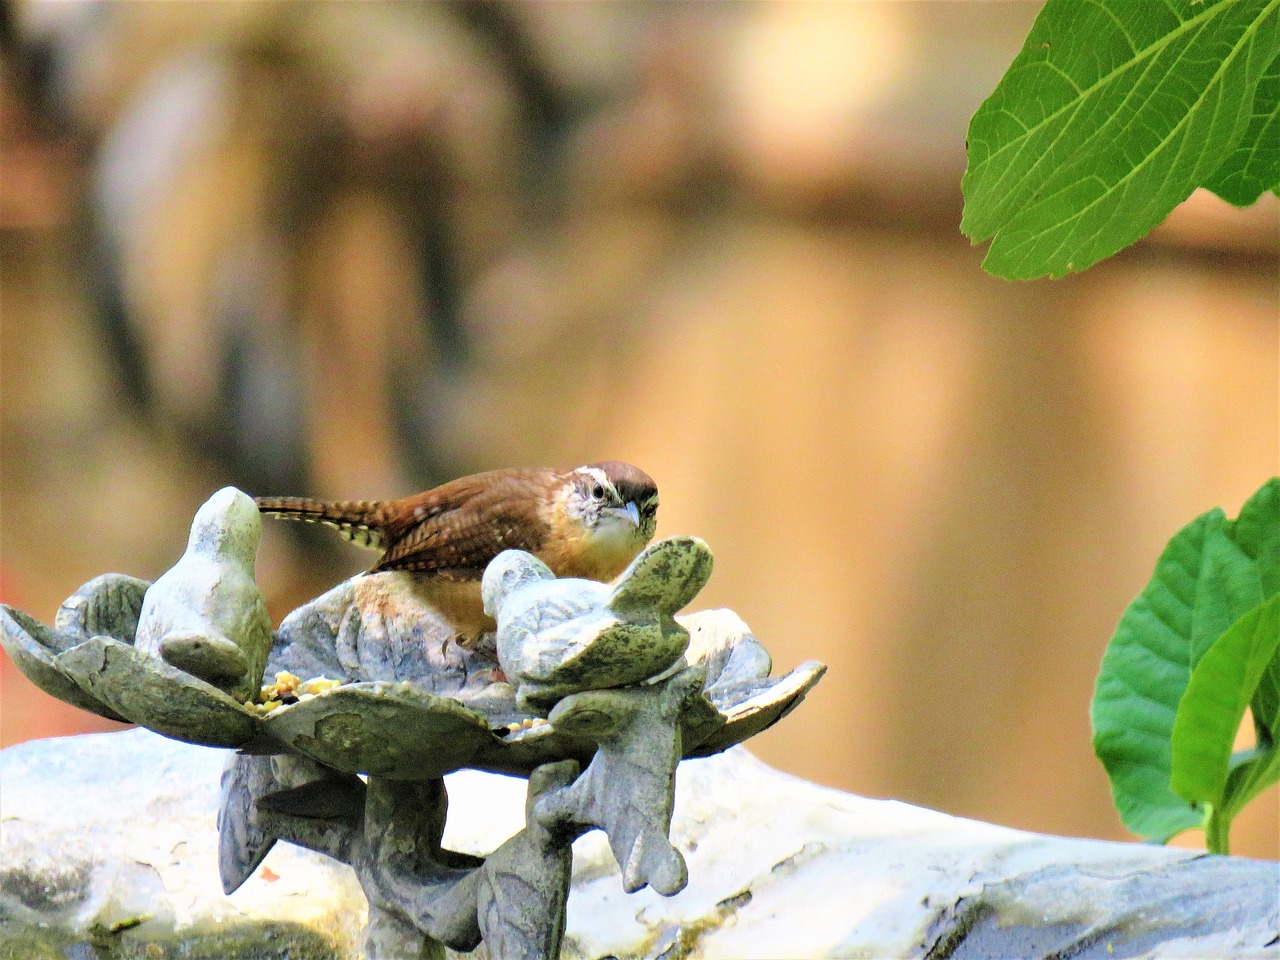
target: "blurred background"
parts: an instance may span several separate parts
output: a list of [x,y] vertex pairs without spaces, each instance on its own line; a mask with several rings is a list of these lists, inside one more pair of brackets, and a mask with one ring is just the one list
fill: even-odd
[[[1038,831],[1123,839],[1103,769],[1091,755],[1088,708],[1099,660],[1120,613],[1146,583],[1165,540],[1215,504],[1231,513],[1278,467],[1280,213],[1274,196],[1246,211],[1198,194],[1143,243],[1077,277],[1015,285],[986,276],[959,227],[966,122],[1015,56],[1040,4],[1015,2],[671,3],[4,2],[0,3],[0,598],[46,621],[81,582],[108,570],[154,579],[181,554],[193,510],[227,482],[257,493],[363,498],[402,495],[477,469],[626,458],[652,473],[662,492],[659,535],[699,534],[716,550],[716,573],[697,605],[734,607],[773,653],[777,671],[819,657],[831,671],[802,708],[751,745],[767,763],[824,784]],[[257,570],[275,619],[373,559],[322,531],[268,524]],[[40,694],[0,656],[0,743],[114,727]],[[1237,820],[1233,852],[1280,857],[1280,799],[1273,788]]]

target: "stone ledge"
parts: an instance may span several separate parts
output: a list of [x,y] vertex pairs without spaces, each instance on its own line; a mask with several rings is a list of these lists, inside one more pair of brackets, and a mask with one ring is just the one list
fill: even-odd
[[[927,957],[935,960],[983,957],[1280,957],[1280,865],[1158,847],[1040,836],[821,788],[767,768],[740,747],[721,755],[680,765],[671,838],[689,862],[690,885],[671,899],[646,890],[627,896],[603,835],[594,832],[578,840],[563,955],[567,958]],[[216,869],[218,780],[228,752],[183,744],[140,730],[25,743],[0,753],[0,960],[64,958],[73,944],[93,944],[124,960],[175,957],[358,960],[366,905],[350,869],[305,850],[280,843],[241,889],[229,897],[222,894]],[[524,780],[466,771],[447,777],[452,807],[445,845],[469,853],[485,854],[521,827]]]

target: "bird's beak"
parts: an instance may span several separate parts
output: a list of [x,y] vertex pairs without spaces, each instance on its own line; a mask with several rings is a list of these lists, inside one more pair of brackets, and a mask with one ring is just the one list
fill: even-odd
[[629,520],[634,527],[639,528],[641,521],[639,511],[637,505],[633,502],[628,502],[625,507],[617,508],[611,508],[608,512]]

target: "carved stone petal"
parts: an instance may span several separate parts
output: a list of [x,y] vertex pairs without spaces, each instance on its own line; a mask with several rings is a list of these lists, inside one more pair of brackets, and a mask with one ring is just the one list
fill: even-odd
[[720,711],[726,720],[725,725],[695,747],[691,742],[685,745],[685,757],[701,757],[720,752],[757,734],[775,723],[796,707],[826,672],[826,665],[818,661],[807,661],[780,679],[764,681],[766,685],[753,695]]
[[704,691],[688,700],[680,718],[682,753],[682,758],[687,758],[692,755],[696,746],[718,735],[726,725],[726,716],[718,711]]
[[0,643],[13,662],[28,679],[46,693],[79,708],[116,721],[128,722],[125,718],[95,697],[81,689],[74,679],[58,664],[58,654],[78,643],[80,639],[52,629],[22,611],[0,604]]
[[371,681],[345,685],[269,714],[264,721],[270,736],[336,770],[407,780],[431,780],[467,765],[483,744],[501,742],[490,732],[488,719],[454,700],[427,693],[402,682]]
[[539,765],[564,759],[575,759],[585,766],[594,755],[597,745],[589,738],[567,734],[554,728],[549,723],[514,733],[503,739],[485,742],[473,757],[469,765],[480,770],[526,777]]
[[108,573],[97,577],[85,583],[62,604],[55,617],[55,629],[77,638],[76,643],[97,636],[106,636],[130,644],[134,642],[141,610],[150,582],[122,574]]
[[141,652],[131,645],[106,637],[94,637],[59,655],[56,660],[57,667],[74,680],[83,691],[126,719],[178,740],[208,746],[234,748],[249,744],[260,733],[260,721],[240,704],[218,689],[172,666],[158,657]]
[[770,675],[772,662],[767,650],[756,638],[744,621],[732,610],[722,608],[700,611],[679,617],[677,621],[690,632],[690,642],[685,655],[689,664],[701,664],[706,668],[708,693],[714,702],[723,703],[741,685],[756,684]]

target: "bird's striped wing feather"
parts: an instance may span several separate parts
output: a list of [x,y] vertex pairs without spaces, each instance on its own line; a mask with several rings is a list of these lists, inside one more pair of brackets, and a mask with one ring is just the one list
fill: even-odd
[[400,570],[428,572],[443,579],[478,580],[491,559],[506,548],[537,552],[546,533],[537,510],[548,492],[548,479],[540,472],[508,472],[499,478],[483,474],[454,481],[411,500],[412,509],[402,511],[403,527],[386,531],[390,546],[373,570]]

